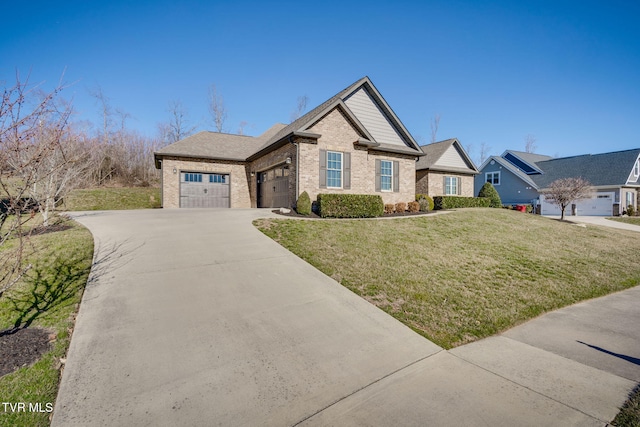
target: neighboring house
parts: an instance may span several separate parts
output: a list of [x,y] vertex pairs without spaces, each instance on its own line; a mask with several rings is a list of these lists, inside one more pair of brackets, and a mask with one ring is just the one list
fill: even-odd
[[313,201],[319,193],[379,194],[385,203],[409,202],[415,199],[415,161],[423,154],[418,145],[368,77],[364,77],[290,124],[277,124],[258,137],[235,135],[212,132],[201,132],[163,148],[154,154],[156,167],[162,170],[162,194],[163,208],[190,207],[225,207],[238,208],[261,207],[289,207],[295,205],[298,197],[305,190]]
[[629,150],[591,155],[583,155],[560,158],[508,150],[500,156],[492,156],[484,162],[480,169],[481,173],[476,178],[475,188],[476,194],[485,182],[491,182],[499,193],[503,204],[539,204],[542,215],[560,215],[560,208],[546,201],[540,192],[545,189],[554,181],[561,178],[581,177],[592,183],[593,191],[591,198],[576,202],[577,215],[619,215],[630,204],[637,207],[638,191],[640,187],[640,148]]
[[474,177],[479,171],[458,140],[454,138],[426,145],[420,147],[425,154],[416,163],[416,193],[428,195],[432,197],[450,195],[474,197]]

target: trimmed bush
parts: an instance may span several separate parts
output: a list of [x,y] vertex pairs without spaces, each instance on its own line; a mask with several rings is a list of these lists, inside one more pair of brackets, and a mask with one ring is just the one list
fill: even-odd
[[391,214],[395,212],[395,205],[393,204],[385,204],[384,207],[384,213],[387,214]]
[[627,212],[628,216],[634,216],[635,214],[635,210],[633,206],[633,205],[629,204],[627,208]]
[[419,210],[422,212],[428,212],[431,210],[433,210],[433,201],[432,199],[430,204],[427,199],[421,199],[418,201],[419,205]]
[[428,211],[430,211],[434,210],[434,202],[432,198],[429,195],[425,194],[416,194],[416,201],[420,202],[422,200],[426,200],[428,203]]
[[501,208],[502,204],[499,194],[491,183],[488,182],[483,185],[478,194],[478,197],[482,197],[489,198],[491,201],[490,207],[497,208]]
[[398,202],[400,203],[396,203],[395,208],[396,213],[404,213],[406,210],[406,203],[402,202]]
[[361,218],[382,216],[384,211],[384,204],[381,197],[377,195],[347,194],[319,194],[317,199],[318,203],[320,216],[324,218],[330,217],[337,218]]
[[305,190],[299,197],[297,202],[296,205],[296,210],[298,214],[305,215],[310,215],[311,211],[311,207],[312,207],[310,198],[307,192]]
[[420,206],[419,202],[413,201],[408,203],[408,208],[409,212],[417,212],[420,210]]
[[470,197],[446,196],[435,196],[434,199],[434,209],[436,210],[458,208],[481,207],[490,207],[491,201],[489,198],[485,198],[477,197],[478,198]]

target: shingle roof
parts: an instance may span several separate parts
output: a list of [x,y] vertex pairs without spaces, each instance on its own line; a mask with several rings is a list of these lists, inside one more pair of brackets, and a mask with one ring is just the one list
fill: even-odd
[[463,173],[478,173],[477,169],[456,138],[449,139],[429,144],[420,146],[420,148],[426,156],[421,157],[416,163],[416,170],[432,169],[437,162],[454,143],[458,144],[459,149],[463,151],[462,157],[465,162],[471,166],[466,170],[458,168],[439,168],[442,169],[446,169],[447,171]]
[[399,132],[403,134],[409,146],[404,147],[400,146],[388,147],[384,144],[378,144],[375,149],[422,156],[422,152],[413,138],[392,111],[367,77],[363,77],[288,125],[280,124],[275,125],[259,137],[253,137],[211,132],[201,132],[165,147],[155,153],[157,158],[168,155],[203,158],[245,161],[252,156],[258,156],[278,146],[279,142],[292,133],[305,131],[321,118],[324,112],[337,106],[343,109],[348,117],[366,138],[371,138],[367,131],[352,113],[343,101],[346,96],[361,86],[366,84],[372,91],[372,95],[388,110],[390,120],[396,125]]
[[617,186],[626,184],[630,174],[640,153],[640,148],[636,149],[591,155],[592,154],[553,159],[536,163],[543,173],[531,176],[539,188],[544,188],[557,179],[571,177],[581,177],[588,181],[594,186],[613,185]]
[[506,150],[512,153],[524,161],[535,166],[536,162],[543,161],[554,159],[552,156],[543,155],[534,153],[530,153],[512,150]]
[[276,124],[261,135],[257,137],[239,135],[205,131],[193,135],[169,145],[155,152],[161,156],[171,155],[185,157],[190,157],[235,160],[243,161],[252,154],[259,150],[275,134],[287,125],[281,124]]

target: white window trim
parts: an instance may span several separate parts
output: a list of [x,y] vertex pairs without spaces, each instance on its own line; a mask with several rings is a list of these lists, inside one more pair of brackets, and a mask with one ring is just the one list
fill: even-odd
[[[344,157],[342,152],[335,151],[331,151],[327,150],[326,155],[327,156],[326,161],[326,184],[327,188],[336,189],[342,189],[344,184],[344,175],[343,177],[344,169]],[[335,171],[338,169],[329,169],[329,154],[331,153],[339,154],[340,158],[340,186],[329,186],[329,171]]]
[[[501,181],[501,176],[500,171],[495,171],[491,172],[486,172],[485,175],[485,183],[490,181],[486,180],[488,179],[488,175],[491,174],[492,176],[491,184],[494,186],[496,186],[500,185]],[[496,184],[493,183],[494,179],[493,180],[493,175],[494,175],[497,174],[498,176],[498,183]]]
[[639,175],[640,177],[640,159],[639,159],[635,161],[633,173],[634,178],[638,178]]
[[[458,187],[460,183],[459,177],[453,176],[446,176],[445,179],[445,186],[444,190],[445,196],[457,196],[458,194]],[[455,192],[453,193],[447,193],[447,188],[446,181],[447,179],[451,179],[455,180]],[[449,185],[449,189],[453,186]]]
[[[383,192],[389,192],[389,193],[393,192],[393,188],[394,182],[393,184],[394,176],[393,165],[393,161],[389,160],[385,160],[381,159],[380,162],[380,191]],[[390,175],[383,175],[382,172],[383,169],[382,164],[384,162],[388,162],[390,165]],[[383,183],[382,178],[388,176],[389,176],[390,180],[390,188],[388,189],[383,189],[382,187]]]

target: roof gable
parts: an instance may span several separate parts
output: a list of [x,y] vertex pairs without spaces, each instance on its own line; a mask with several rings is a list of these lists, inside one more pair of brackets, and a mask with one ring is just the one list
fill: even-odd
[[416,170],[421,170],[425,169],[449,172],[466,173],[471,173],[476,174],[479,172],[475,165],[457,139],[455,138],[426,145],[420,147],[425,154],[425,156],[419,159],[416,165]]

